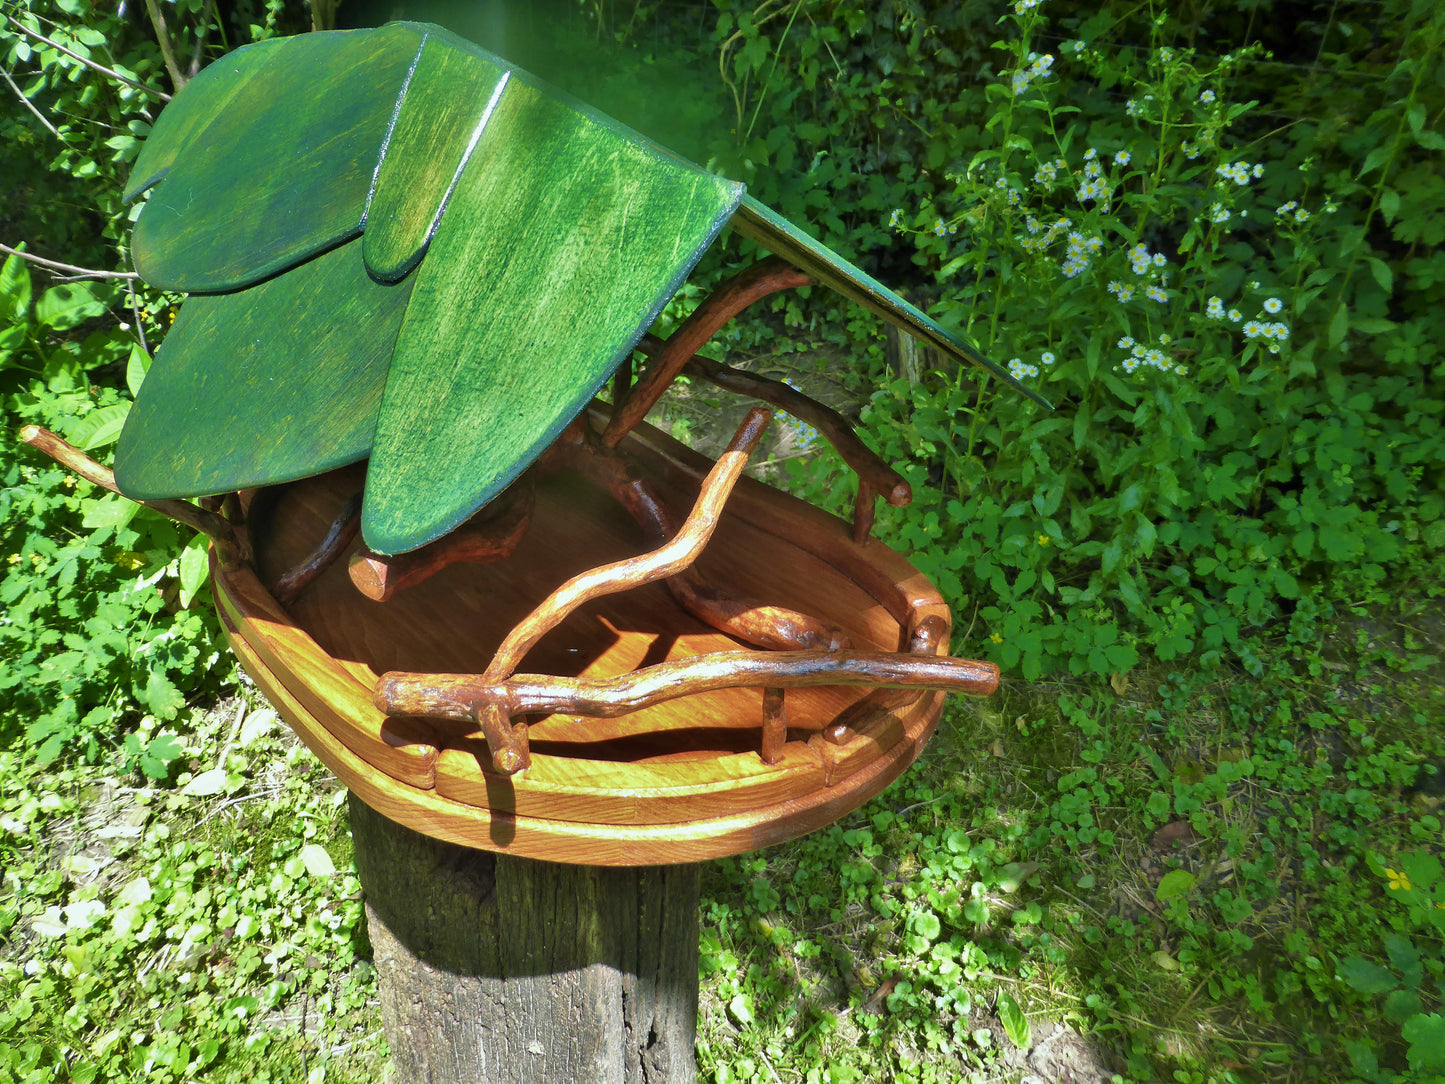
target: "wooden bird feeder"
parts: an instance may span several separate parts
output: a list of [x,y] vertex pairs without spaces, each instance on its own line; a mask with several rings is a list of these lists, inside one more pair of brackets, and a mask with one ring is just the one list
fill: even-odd
[[[378,30],[312,34],[248,46],[211,65],[166,108],[136,164],[127,196],[152,190],[133,236],[137,268],[150,283],[191,294],[139,392],[118,447],[115,476],[41,429],[23,437],[88,478],[186,522],[213,539],[213,589],[226,634],[242,665],[307,745],[398,837],[370,845],[357,824],[358,861],[369,895],[393,900],[373,924],[404,927],[412,876],[393,878],[397,854],[440,843],[571,867],[595,889],[599,866],[627,870],[634,897],[647,867],[680,867],[790,839],[831,822],[878,793],[920,755],[949,691],[986,696],[998,684],[994,665],[949,657],[950,612],[934,586],[871,532],[876,499],[906,505],[910,486],[859,441],[843,417],[787,386],[697,356],[698,348],[747,305],[778,290],[824,283],[954,357],[1016,381],[905,301],[725,181],[682,161],[438,27],[397,23]],[[740,474],[770,415],[754,408],[716,462],[659,433],[642,419],[682,371],[811,422],[859,476],[851,525]],[[695,1013],[696,872],[657,890],[682,900],[643,943],[692,902],[692,979],[682,931],[680,1023],[610,1075],[575,1062],[580,1023],[517,1025],[542,1048],[546,1071],[492,1066],[486,1079],[624,1079],[670,1041],[665,1079],[691,1079],[689,997]],[[665,340],[647,332],[658,313],[725,225],[774,253],[723,285]],[[393,1048],[413,1059],[412,1079],[449,1078],[388,1020]],[[497,969],[558,983],[534,958]],[[598,915],[647,909],[595,899]],[[595,398],[611,379],[611,405]]]

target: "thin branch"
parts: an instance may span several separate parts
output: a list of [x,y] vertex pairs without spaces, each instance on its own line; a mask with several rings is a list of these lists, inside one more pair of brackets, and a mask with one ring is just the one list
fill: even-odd
[[187,73],[187,79],[194,78],[199,72],[202,60],[212,23],[215,0],[205,0],[198,25],[194,46],[193,54],[189,63]]
[[108,77],[138,90],[168,102],[172,96],[154,88],[146,86],[71,50],[61,45],[57,42],[31,29],[6,12],[6,18],[9,24],[28,36],[51,47],[90,68]]
[[[231,523],[222,517],[187,501],[176,499],[135,501],[140,504],[187,526],[211,539],[223,564],[232,568],[250,558],[249,548]],[[19,438],[82,478],[115,494],[123,496],[116,484],[113,471],[97,462],[49,430],[35,425],[28,425],[20,430]]]
[[187,80],[180,70],[177,62],[171,37],[164,16],[155,0],[144,0],[160,48],[166,68],[172,80],[176,93],[183,88]]
[[53,136],[63,141],[61,134],[58,130],[38,109],[21,90],[13,80],[8,71],[0,67],[0,74],[19,99]]
[[503,682],[532,647],[549,631],[580,605],[596,597],[622,592],[672,575],[692,565],[714,531],[723,506],[772,414],[756,407],[746,417],[729,446],[703,481],[698,501],[675,537],[663,546],[647,554],[605,565],[570,578],[517,625],[500,644],[482,680],[487,683]]
[[18,257],[41,266],[48,270],[63,272],[75,279],[103,279],[136,280],[141,276],[135,272],[117,272],[92,270],[35,256],[0,243],[0,252]]
[[631,429],[644,418],[694,353],[731,319],[752,303],[777,291],[809,285],[813,280],[775,256],[760,260],[721,285],[689,315],[657,351],[625,399],[617,405],[601,438],[606,447],[616,447]]
[[141,347],[148,357],[153,354],[148,344],[145,333],[140,309],[134,286],[134,279],[126,280],[126,287],[133,317],[135,330]]
[[893,689],[953,691],[980,697],[994,693],[1000,676],[995,664],[946,656],[926,657],[889,652],[837,651],[774,652],[737,650],[675,659],[616,676],[596,678],[517,674],[493,683],[483,675],[423,674],[388,671],[379,677],[372,695],[375,705],[388,715],[433,717],[473,723],[485,707],[500,707],[506,716],[562,713],[611,719],[684,696],[735,688],[790,688],[828,686],[874,686],[879,692]]

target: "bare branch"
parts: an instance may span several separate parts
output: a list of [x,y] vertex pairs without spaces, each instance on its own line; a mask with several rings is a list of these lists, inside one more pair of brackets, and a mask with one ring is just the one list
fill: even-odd
[[164,16],[155,0],[144,0],[168,72],[171,78],[176,92],[180,91],[188,80],[181,72],[177,62],[171,37]]
[[62,272],[69,276],[71,281],[78,279],[103,279],[136,280],[140,278],[139,274],[134,272],[119,272],[91,270],[35,256],[0,243],[0,253],[16,256],[27,261],[32,262],[53,272]]
[[569,579],[515,626],[499,646],[482,680],[493,683],[505,680],[530,649],[550,630],[581,604],[603,595],[619,593],[673,575],[693,564],[716,528],[723,506],[772,414],[756,407],[748,413],[729,446],[703,481],[697,502],[675,537],[663,546],[648,553],[595,568]]
[[172,96],[162,91],[146,86],[71,50],[61,45],[57,42],[31,29],[9,14],[4,13],[8,23],[26,35],[53,48],[101,74],[145,93],[169,102]]
[[187,79],[193,78],[199,73],[206,44],[211,27],[214,10],[215,0],[205,0],[197,27],[193,53],[187,69]]
[[63,139],[59,131],[38,109],[25,95],[13,80],[8,71],[0,67],[0,74],[22,103],[41,123],[53,135],[58,139]]
[[126,287],[131,308],[135,323],[134,327],[141,347],[149,357],[152,352],[146,339],[140,308],[134,286],[134,280],[126,280]]

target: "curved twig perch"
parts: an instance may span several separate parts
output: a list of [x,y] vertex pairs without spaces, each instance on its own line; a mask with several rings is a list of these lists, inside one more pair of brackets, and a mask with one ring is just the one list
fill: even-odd
[[860,440],[848,419],[838,412],[782,382],[724,365],[706,357],[695,355],[688,360],[683,371],[704,379],[723,389],[767,402],[815,427],[834,447],[859,478],[895,507],[905,506],[911,502],[911,485]]
[[809,285],[814,280],[777,257],[769,257],[758,262],[721,286],[691,313],[653,356],[648,367],[626,398],[617,404],[601,439],[604,447],[613,448],[646,416],[688,361],[719,329],[750,304],[777,291]]
[[[678,605],[707,625],[754,646],[778,650],[840,649],[850,645],[841,628],[800,612],[754,599],[729,594],[712,587],[695,567],[688,566],[666,579],[666,586]],[[624,507],[642,529],[648,545],[656,547],[679,532],[681,525],[672,509],[620,451],[599,447],[588,438],[584,428],[578,425],[564,433],[538,462],[536,469],[543,472],[566,468],[576,470],[604,489]]]
[[[222,516],[182,500],[137,501],[136,502],[210,537],[223,566],[232,567],[250,559],[249,546],[233,524]],[[20,430],[20,439],[48,456],[77,475],[113,493],[123,496],[115,484],[114,473],[49,430],[39,426],[29,425]]]
[[978,696],[990,695],[997,687],[999,669],[991,663],[948,657],[930,657],[881,652],[769,652],[737,651],[716,653],[661,663],[615,677],[595,679],[520,674],[495,682],[473,675],[386,673],[379,678],[373,699],[379,709],[394,716],[423,716],[475,722],[484,711],[497,707],[506,715],[567,713],[603,718],[619,716],[684,696],[738,687],[777,689],[811,686],[875,686],[882,690],[948,690]]
[[771,413],[760,408],[750,411],[730,444],[704,479],[696,504],[676,536],[664,546],[650,553],[595,568],[568,580],[518,624],[498,648],[482,679],[488,685],[507,679],[524,655],[547,633],[575,609],[591,599],[627,590],[674,575],[694,562],[715,529],[724,504],[770,419]]

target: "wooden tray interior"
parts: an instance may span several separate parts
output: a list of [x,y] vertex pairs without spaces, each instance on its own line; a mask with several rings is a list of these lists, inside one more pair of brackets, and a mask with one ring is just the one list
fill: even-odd
[[[288,611],[327,653],[368,687],[385,670],[480,674],[503,636],[557,586],[578,572],[645,551],[641,530],[610,496],[577,475],[561,473],[540,480],[532,526],[514,556],[494,565],[456,565],[384,603],[371,602],[353,588],[342,559],[307,589]],[[903,630],[887,606],[839,570],[807,549],[735,514],[725,514],[697,567],[717,589],[814,614],[843,627],[856,648],[895,651],[903,647]],[[602,760],[686,759],[757,749],[761,690],[735,689],[678,699],[616,719],[586,719],[557,715],[531,722],[531,747],[539,753]],[[663,584],[653,584],[588,603],[545,637],[522,662],[520,672],[607,677],[670,659],[746,647],[702,624],[677,606]],[[258,575],[270,584],[318,544],[347,497],[361,488],[365,467],[359,466],[288,485],[276,497],[256,537]],[[789,739],[806,740],[868,692],[863,688],[815,687],[788,692]],[[734,495],[750,507],[781,496],[745,478]]]

